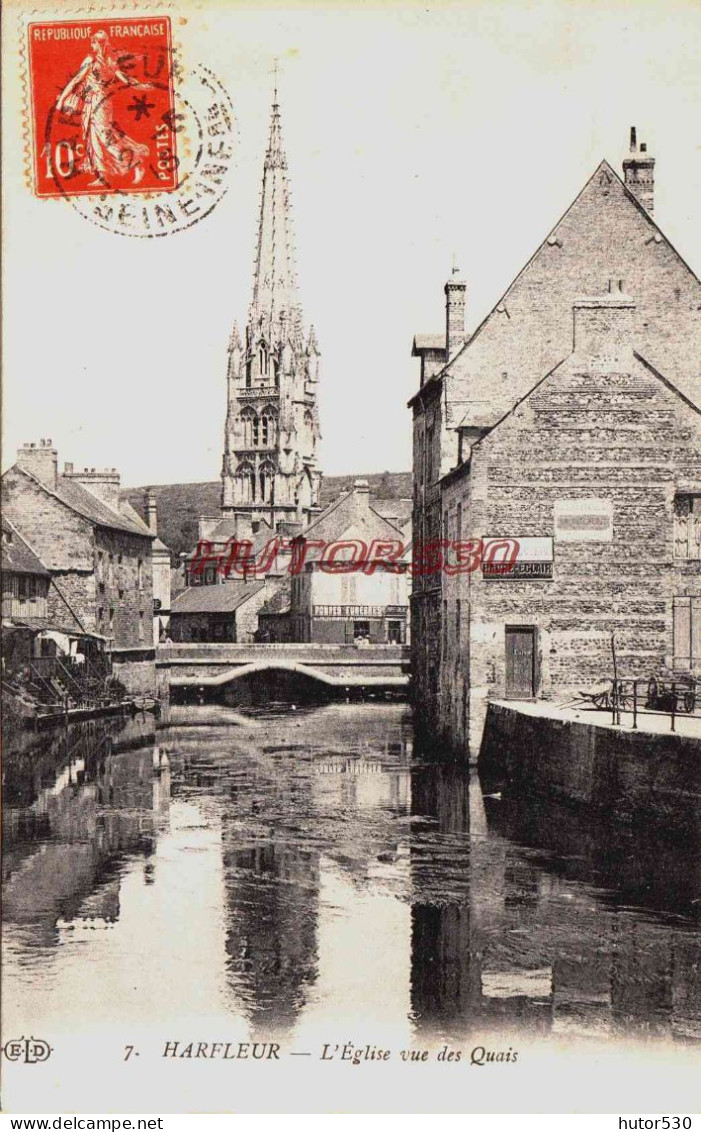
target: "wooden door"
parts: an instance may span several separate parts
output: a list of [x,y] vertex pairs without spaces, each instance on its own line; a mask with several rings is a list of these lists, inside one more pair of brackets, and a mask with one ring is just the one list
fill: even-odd
[[506,699],[531,699],[535,697],[536,687],[536,665],[535,628],[528,626],[506,626]]

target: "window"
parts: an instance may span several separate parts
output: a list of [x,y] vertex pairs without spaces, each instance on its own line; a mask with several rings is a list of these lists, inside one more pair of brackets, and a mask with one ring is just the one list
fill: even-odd
[[676,558],[685,559],[701,559],[701,495],[679,493],[674,498],[674,553]]
[[109,631],[111,635],[114,630],[114,623],[115,611],[113,607],[110,607],[109,612]]
[[276,415],[274,410],[270,406],[263,409],[261,421],[262,439],[262,443],[263,447],[269,447],[274,445],[276,440]]
[[262,466],[259,474],[260,490],[260,499],[264,502],[269,503],[273,501],[274,467],[267,463]]
[[[241,412],[241,419],[243,435],[243,443],[245,448],[250,448],[254,446],[254,429],[257,430],[257,416],[255,412],[252,408],[248,407]],[[232,442],[232,449],[237,446]]]
[[114,585],[114,564],[113,555],[109,553],[108,564],[108,585]]
[[20,600],[24,600],[31,599],[38,596],[38,584],[37,579],[29,576],[20,576],[18,579],[18,596]]
[[425,483],[430,486],[434,478],[434,435],[435,429],[433,421],[427,426],[426,433],[425,466],[426,467],[425,478]]
[[258,357],[260,374],[262,379],[267,378],[268,368],[268,354],[266,346],[264,342],[261,342],[259,346]]
[[402,644],[402,622],[398,620],[389,620],[387,624],[387,637],[388,643],[397,644]]
[[701,666],[701,597],[679,596],[673,598],[673,667],[685,671],[694,671]]
[[253,468],[250,464],[244,463],[238,466],[237,477],[239,481],[239,493],[241,502],[250,503],[254,501],[255,497],[255,473]]
[[102,551],[97,553],[96,574],[98,582],[102,582],[104,577],[104,556]]
[[137,565],[137,588],[142,591],[144,587],[143,568],[143,560],[138,558]]
[[260,423],[258,417],[254,414],[251,419],[252,435],[252,446],[257,448],[260,444]]
[[97,619],[99,624],[101,624],[103,620],[104,611],[102,607],[99,607],[97,613]]
[[448,605],[447,600],[443,600],[443,657],[447,656],[448,642]]
[[354,640],[365,639],[369,639],[370,633],[370,622],[366,620],[359,620],[353,622],[353,636]]
[[144,640],[144,615],[143,611],[139,613],[139,640],[142,641]]

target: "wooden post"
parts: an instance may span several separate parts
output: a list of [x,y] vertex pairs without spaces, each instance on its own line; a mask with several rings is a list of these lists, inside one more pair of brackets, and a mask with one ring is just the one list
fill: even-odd
[[620,712],[618,692],[617,669],[617,662],[615,644],[615,633],[611,633],[611,644],[613,663],[613,670],[614,674],[613,683],[612,708],[612,723],[615,725],[620,725]]
[[674,733],[675,729],[676,698],[676,686],[673,680],[671,687],[672,702],[671,715],[671,729]]
[[637,679],[634,679],[633,684],[633,729],[637,729]]

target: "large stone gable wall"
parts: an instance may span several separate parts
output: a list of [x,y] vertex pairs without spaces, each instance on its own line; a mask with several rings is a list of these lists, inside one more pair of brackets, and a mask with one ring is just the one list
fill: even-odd
[[581,296],[603,294],[610,280],[622,281],[624,290],[637,301],[635,346],[693,401],[701,405],[701,284],[631,196],[605,161],[467,346],[449,369],[447,396],[454,428],[468,411],[471,416],[491,416],[492,424],[530,390],[546,373],[571,353],[573,342],[572,303]]
[[2,476],[2,501],[4,513],[28,542],[32,548],[50,570],[93,570],[93,541],[91,524],[62,503],[17,467],[12,467]]

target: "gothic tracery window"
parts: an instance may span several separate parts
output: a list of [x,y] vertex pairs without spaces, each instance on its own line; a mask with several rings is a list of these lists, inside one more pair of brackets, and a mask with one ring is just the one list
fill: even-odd
[[262,446],[267,447],[274,446],[276,439],[276,414],[274,408],[270,406],[266,406],[262,411],[261,420]]
[[259,370],[262,381],[267,378],[268,370],[268,351],[265,342],[261,341],[258,352]]
[[273,487],[275,470],[272,464],[266,461],[261,467],[259,475],[260,491],[260,497],[263,502],[268,503],[273,502]]
[[258,419],[254,410],[250,407],[246,407],[241,414],[241,418],[243,426],[243,439],[244,447],[249,448],[253,447],[258,443],[255,438],[258,428]]
[[250,464],[243,463],[238,466],[237,474],[240,484],[240,491],[241,501],[245,503],[254,503],[255,495],[256,479],[254,469]]

